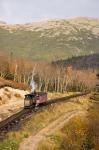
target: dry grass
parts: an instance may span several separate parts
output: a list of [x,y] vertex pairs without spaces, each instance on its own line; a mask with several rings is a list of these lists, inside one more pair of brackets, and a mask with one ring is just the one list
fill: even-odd
[[66,92],[62,93],[58,92],[50,93],[49,91],[48,95],[48,99],[52,99],[60,97],[70,96],[76,94],[80,92],[74,92],[76,93],[72,92]]
[[0,103],[0,105],[6,104],[6,100],[1,100]]
[[53,134],[45,138],[47,139],[40,142],[37,150],[49,150],[49,147],[46,145],[50,145],[51,149],[52,150],[62,150],[60,149],[65,150],[80,150],[80,145],[84,138],[84,133],[86,128],[85,127],[84,122],[84,118],[79,117],[75,117],[71,119],[68,123],[69,124],[64,125],[64,127],[60,130]]
[[25,84],[21,83],[18,83],[14,81],[8,80],[5,79],[0,77],[0,87],[4,86],[5,85],[10,86],[17,89],[28,90],[29,88],[29,86]]
[[[37,150],[49,150],[50,146],[51,148],[51,150],[98,150],[99,148],[99,104],[97,104],[91,103],[93,104],[89,104],[94,107],[90,107],[88,111],[87,117],[83,118],[79,117],[75,117],[70,120],[62,129],[51,135],[47,137],[45,138],[47,139],[40,142]],[[84,105],[84,99],[81,99],[81,103],[83,102]]]
[[91,100],[99,102],[99,92],[95,92],[97,93],[92,93],[90,97]]
[[[1,101],[3,102],[4,100],[7,105],[10,101],[8,100],[11,100],[11,103],[17,101],[17,100],[21,100],[24,101],[24,95],[29,92],[27,91],[16,89],[9,87],[5,87],[1,89],[0,90],[0,95],[2,99]],[[2,102],[1,104],[3,104]]]
[[57,145],[53,142],[47,139],[47,141],[43,141],[39,143],[39,146],[37,150],[58,150],[58,145]]
[[9,99],[11,99],[11,93],[4,92],[4,95]]
[[[67,103],[63,102],[65,103],[55,104],[53,105],[48,107],[41,110],[37,113],[33,113],[33,114],[30,119],[25,120],[23,124],[22,125],[20,130],[16,132],[10,132],[8,135],[9,138],[7,139],[12,139],[19,140],[21,141],[22,139],[31,135],[31,134],[34,135],[38,132],[43,128],[47,126],[50,123],[57,119],[62,115],[63,115],[67,112],[72,111],[76,109],[77,110],[81,109],[82,105],[78,103],[74,102],[65,102]],[[86,102],[86,97],[85,100]],[[84,104],[83,107],[84,109]]]
[[6,102],[6,100],[2,100],[4,99],[0,96],[0,105],[7,103]]
[[[5,119],[9,116],[14,115],[12,114],[16,113],[22,109],[24,105],[24,95],[28,93],[28,91],[20,90],[9,87],[5,87],[0,89],[0,120],[4,120]],[[4,119],[2,116],[1,118],[2,114],[6,114],[4,115]]]

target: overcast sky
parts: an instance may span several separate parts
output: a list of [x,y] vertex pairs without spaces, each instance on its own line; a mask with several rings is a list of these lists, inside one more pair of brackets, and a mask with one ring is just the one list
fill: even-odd
[[99,0],[0,0],[0,20],[3,21],[10,23],[23,23],[37,21],[47,19],[59,18],[63,18],[79,16],[85,16],[99,18]]

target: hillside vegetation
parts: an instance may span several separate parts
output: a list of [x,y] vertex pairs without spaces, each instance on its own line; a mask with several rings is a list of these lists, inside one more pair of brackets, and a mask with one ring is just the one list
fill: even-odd
[[[34,136],[38,133],[43,129],[45,128],[50,124],[56,120],[63,116],[67,113],[70,112],[68,113],[81,110],[86,111],[86,108],[87,110],[89,106],[88,97],[84,96],[83,97],[75,98],[75,101],[73,101],[74,99],[73,100],[69,102],[59,103],[55,105],[52,105],[43,109],[39,110],[38,112],[34,112],[30,117],[23,121],[23,123],[21,123],[17,131],[13,131],[8,133],[6,139],[1,143],[0,144],[0,150],[6,150],[4,149],[13,150],[18,150],[19,148],[19,144],[24,140],[28,138],[30,137],[28,136]],[[24,145],[23,142],[22,144]],[[33,142],[33,139],[32,140]],[[29,148],[29,145],[28,146]]]
[[79,116],[73,118],[67,123],[69,124],[65,124],[64,127],[49,136],[45,137],[47,138],[45,139],[38,144],[38,148],[37,150],[71,150],[98,150],[99,148],[99,115],[99,103],[95,103],[97,104],[93,104],[88,110],[86,118]]
[[82,56],[74,57],[67,59],[62,60],[58,60],[52,63],[53,64],[62,66],[66,67],[71,66],[78,69],[92,68],[96,69],[94,68],[99,68],[99,54],[97,53],[98,54],[93,54],[86,56]]
[[18,25],[20,24],[13,25],[9,25],[3,22],[0,23],[0,51],[4,51],[8,53],[12,53],[16,56],[21,56],[29,58],[36,60],[45,60],[49,61],[66,58],[73,56],[85,55],[87,54],[98,53],[99,51],[99,19],[89,18],[80,17],[72,19],[50,20],[46,21],[38,22],[24,24]]
[[82,69],[82,68],[78,70],[71,66],[67,66],[65,67],[57,65],[50,64],[46,62],[36,61],[32,61],[20,58],[16,58],[14,59],[11,57],[6,56],[4,55],[0,55],[0,75],[1,79],[0,80],[0,84],[1,86],[6,84],[7,85],[11,86],[11,87],[23,89],[25,90],[29,88],[29,84],[31,80],[33,73],[34,75],[34,79],[37,85],[37,89],[38,91],[55,92],[78,91],[95,90],[95,87],[97,83],[98,85],[98,80],[96,76],[97,72],[98,74],[98,69],[94,68]]

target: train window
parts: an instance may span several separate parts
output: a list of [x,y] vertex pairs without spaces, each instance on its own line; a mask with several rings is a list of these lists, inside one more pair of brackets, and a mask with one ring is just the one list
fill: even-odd
[[25,99],[29,99],[28,100],[33,98],[29,95],[25,95]]
[[25,95],[25,99],[28,99],[29,98],[28,95]]
[[24,102],[24,106],[30,106],[30,100],[25,99]]

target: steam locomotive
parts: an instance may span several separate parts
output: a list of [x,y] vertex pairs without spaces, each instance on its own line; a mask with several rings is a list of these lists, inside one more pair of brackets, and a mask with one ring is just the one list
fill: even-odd
[[47,102],[47,93],[45,92],[32,92],[32,93],[25,95],[24,102],[24,108],[30,108],[34,106],[35,107],[37,107],[42,104]]

